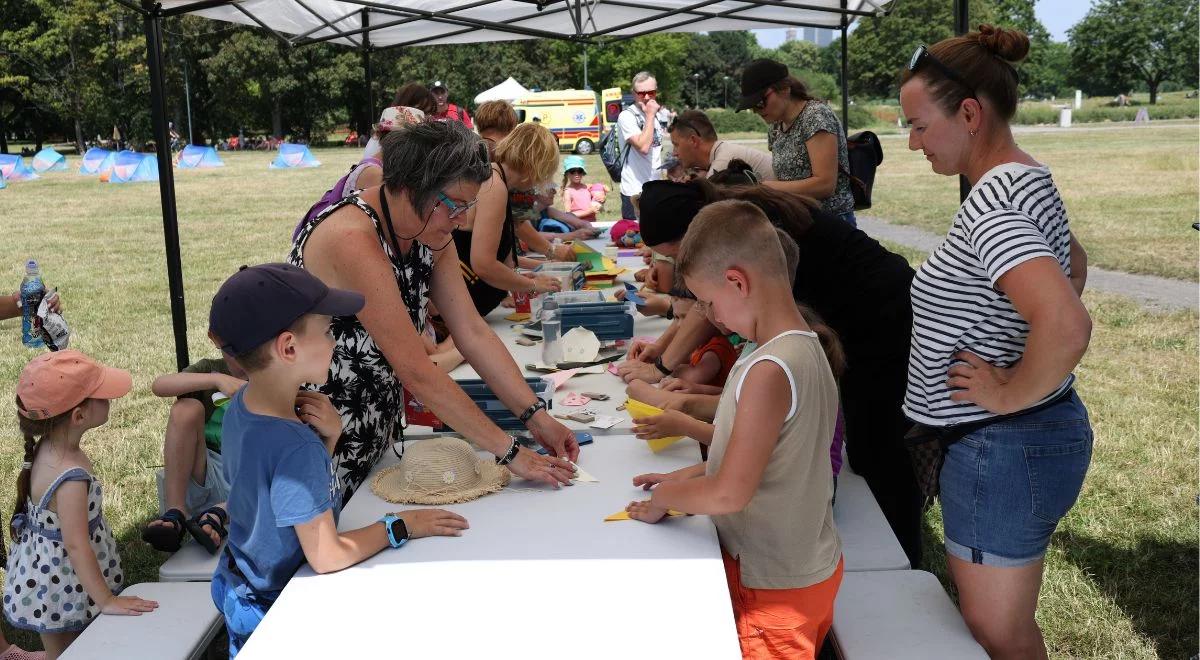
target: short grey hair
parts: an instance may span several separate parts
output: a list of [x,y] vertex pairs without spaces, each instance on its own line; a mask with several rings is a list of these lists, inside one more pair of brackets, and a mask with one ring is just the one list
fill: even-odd
[[421,214],[435,199],[439,192],[462,181],[481,184],[491,178],[490,158],[485,144],[479,136],[457,121],[426,121],[407,126],[390,132],[381,139],[384,186],[392,193],[406,191],[414,209]]
[[640,71],[633,76],[632,82],[632,86],[635,86],[639,83],[644,82],[647,80],[654,79],[656,80],[655,76],[651,73],[647,71]]

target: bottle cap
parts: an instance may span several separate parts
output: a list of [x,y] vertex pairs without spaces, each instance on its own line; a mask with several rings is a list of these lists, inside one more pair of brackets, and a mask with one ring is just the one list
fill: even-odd
[[29,259],[26,264],[26,273],[36,272],[38,269],[38,262],[33,259]]

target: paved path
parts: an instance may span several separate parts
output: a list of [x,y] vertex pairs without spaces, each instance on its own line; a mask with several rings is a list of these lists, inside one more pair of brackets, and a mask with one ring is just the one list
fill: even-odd
[[[1136,299],[1149,308],[1163,310],[1200,309],[1200,286],[1196,283],[1148,275],[1132,274],[1102,269],[1092,266],[1088,270],[1087,288],[1124,295]],[[926,252],[932,251],[941,241],[943,237],[916,227],[892,224],[875,217],[858,215],[859,227],[875,238],[900,244]]]

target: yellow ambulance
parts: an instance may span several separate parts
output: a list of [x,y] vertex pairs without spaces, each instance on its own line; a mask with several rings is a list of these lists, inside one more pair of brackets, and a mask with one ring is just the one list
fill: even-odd
[[[583,155],[593,153],[607,124],[614,121],[622,106],[622,95],[619,87],[603,90],[600,99],[593,90],[561,90],[533,92],[517,100],[514,106],[522,122],[539,122],[555,135],[562,150]],[[614,103],[617,111],[609,112]]]

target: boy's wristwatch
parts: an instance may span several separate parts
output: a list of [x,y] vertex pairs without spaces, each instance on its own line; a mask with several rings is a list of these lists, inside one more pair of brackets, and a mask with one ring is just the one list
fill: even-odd
[[403,520],[399,517],[389,513],[382,517],[379,521],[384,524],[388,539],[392,548],[398,548],[404,545],[409,539],[409,533]]

